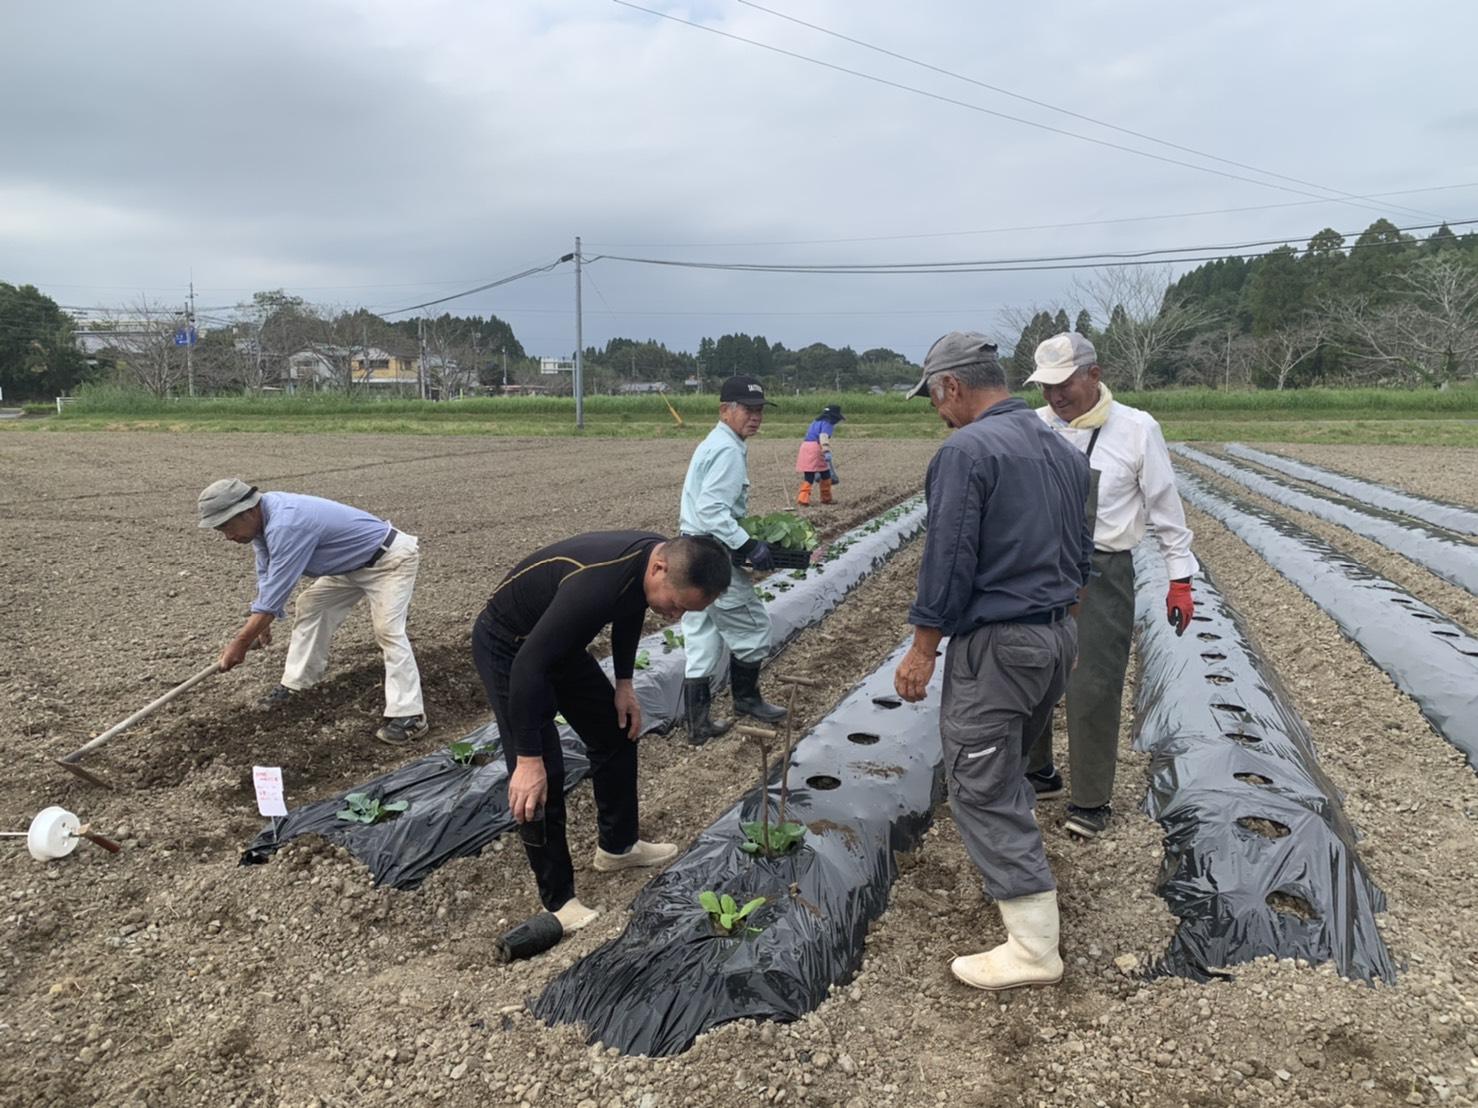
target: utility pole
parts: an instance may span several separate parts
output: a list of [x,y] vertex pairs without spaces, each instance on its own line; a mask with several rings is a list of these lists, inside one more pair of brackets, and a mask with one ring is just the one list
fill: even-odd
[[508,377],[506,348],[500,348],[500,352],[502,367],[502,388],[505,393],[508,387]]
[[195,394],[193,371],[193,346],[196,338],[193,281],[193,273],[191,271],[189,289],[189,301],[186,316],[186,338],[187,388],[189,396],[193,398]]
[[584,426],[583,407],[583,331],[581,238],[576,236],[574,250],[576,296],[576,345],[573,389],[575,398],[576,420],[577,429],[582,430]]
[[418,372],[418,387],[420,400],[425,400],[427,395],[426,384],[427,372],[426,368],[427,352],[424,325],[425,321],[424,316],[418,318],[419,363]]

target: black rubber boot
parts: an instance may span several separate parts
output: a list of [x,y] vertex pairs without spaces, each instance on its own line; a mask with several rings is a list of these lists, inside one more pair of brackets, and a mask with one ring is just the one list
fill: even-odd
[[760,694],[759,687],[760,666],[756,664],[747,664],[731,657],[730,677],[735,711],[752,717],[765,723],[777,723],[785,719],[788,713],[785,708],[766,702]]
[[696,746],[703,745],[709,738],[721,736],[731,728],[732,720],[713,720],[710,715],[711,701],[711,690],[708,678],[689,678],[684,680],[684,698],[686,711],[689,743]]

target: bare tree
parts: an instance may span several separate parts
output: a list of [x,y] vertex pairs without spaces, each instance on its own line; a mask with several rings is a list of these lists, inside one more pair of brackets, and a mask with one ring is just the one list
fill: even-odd
[[1151,365],[1185,348],[1194,333],[1217,321],[1217,314],[1170,291],[1170,271],[1168,267],[1125,267],[1097,270],[1092,277],[1075,279],[1074,287],[1079,300],[1093,305],[1106,326],[1096,346],[1105,372],[1115,384],[1128,383],[1136,392],[1145,389]]
[[1374,307],[1362,296],[1326,307],[1333,321],[1346,340],[1351,354],[1370,375],[1440,387],[1478,374],[1478,268],[1469,263],[1444,255],[1424,259],[1397,276],[1397,298],[1389,304]]
[[314,355],[327,371],[334,385],[345,392],[355,389],[354,362],[367,363],[371,342],[367,320],[350,313],[341,311],[315,317],[306,339],[304,349]]
[[1200,333],[1186,346],[1184,362],[1177,376],[1177,382],[1227,390],[1253,388],[1253,371],[1256,360],[1256,341],[1233,325],[1224,325],[1215,330]]
[[176,329],[184,324],[184,313],[171,310],[142,297],[129,306],[124,315],[107,317],[103,328],[109,333],[108,346],[114,353],[118,371],[123,377],[161,398],[168,395],[186,379],[185,347],[175,344]]
[[1282,391],[1298,367],[1317,354],[1328,338],[1328,322],[1324,316],[1311,313],[1290,325],[1256,339],[1254,345],[1254,357],[1257,365],[1273,379],[1277,390]]
[[428,319],[425,324],[426,348],[428,355],[427,373],[429,382],[440,390],[442,397],[447,398],[476,383],[475,360],[471,333],[465,326],[452,323],[445,317],[438,319]]

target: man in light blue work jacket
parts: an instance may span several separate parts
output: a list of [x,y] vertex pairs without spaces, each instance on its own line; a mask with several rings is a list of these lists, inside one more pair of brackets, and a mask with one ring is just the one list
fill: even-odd
[[[682,622],[686,655],[685,701],[690,743],[699,745],[729,729],[731,721],[711,719],[712,678],[719,670],[726,646],[730,655],[730,676],[735,710],[771,725],[785,718],[786,710],[763,700],[758,687],[760,668],[770,652],[770,622],[763,604],[745,572],[736,572],[728,589],[709,608],[684,615]],[[735,563],[763,571],[775,567],[768,544],[750,537],[740,524],[748,509],[747,440],[759,431],[767,402],[761,384],[752,377],[736,376],[725,380],[720,389],[720,421],[693,454],[683,488],[680,513],[681,533],[711,535],[730,549]]]

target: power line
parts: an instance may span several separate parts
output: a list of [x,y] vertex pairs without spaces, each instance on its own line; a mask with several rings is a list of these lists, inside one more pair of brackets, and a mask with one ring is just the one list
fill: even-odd
[[[1228,257],[1247,258],[1260,257],[1271,252],[1225,253],[1254,247],[1309,242],[1315,235],[1291,239],[1269,240],[1233,244],[1164,248],[1140,251],[940,262],[828,264],[714,262],[648,258],[603,254],[586,259],[589,263],[604,260],[668,267],[727,271],[824,275],[892,275],[1003,272],[1026,272],[1071,269],[1105,268],[1221,260]],[[1434,224],[1415,225],[1394,229],[1399,232],[1476,224],[1478,218]],[[1375,247],[1412,247],[1412,241],[1355,243],[1341,249],[1351,251]],[[1165,257],[1202,251],[1219,251],[1211,254],[1187,257]]]
[[[751,0],[738,0],[744,5],[776,17],[852,44],[1023,102],[1178,151],[1264,175],[1333,193],[1344,199],[1360,200],[1365,198],[1331,187],[1233,160],[1143,133],[1049,103],[858,39],[764,6]],[[1438,213],[1396,206],[1392,206],[1397,210],[1428,217],[1441,218]]]
[[440,304],[517,281],[535,274],[544,273],[571,259],[574,255],[564,255],[554,261],[542,266],[531,267],[520,272],[447,296],[406,307],[378,313],[382,316],[401,314]]
[[615,4],[837,72],[1015,123],[1168,164],[1285,192],[1377,211],[1384,211],[1352,200],[1323,197],[1299,188],[1253,178],[1159,154],[1002,112],[980,105],[826,61],[640,5],[629,0],[611,0]]
[[[1339,202],[1333,198],[1316,199],[1195,211],[990,228],[971,230],[797,240],[767,240],[657,243],[627,243],[591,242],[586,244],[609,249],[651,249],[734,248],[848,244],[960,237],[1125,224],[1313,206]],[[1455,184],[1366,194],[1359,199],[1378,199],[1383,197],[1472,188],[1478,188],[1478,181]]]

